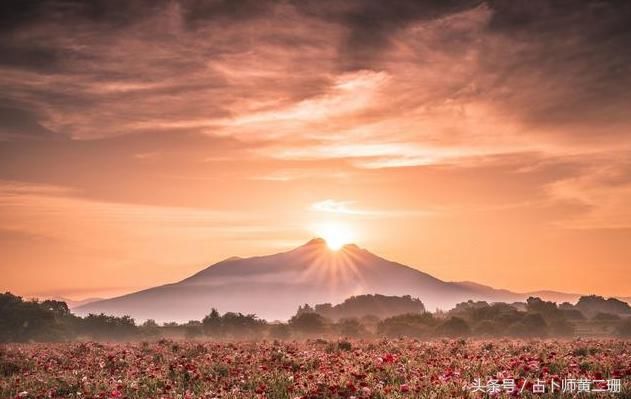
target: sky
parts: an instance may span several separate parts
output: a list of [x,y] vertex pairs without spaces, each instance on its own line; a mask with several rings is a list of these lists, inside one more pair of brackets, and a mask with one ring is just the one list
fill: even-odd
[[38,1],[4,0],[0,8],[0,289],[26,296],[107,297],[179,280],[226,257],[276,253],[302,244],[331,224],[343,225],[352,241],[376,254],[417,268],[444,280],[476,282],[520,292],[544,289],[611,296],[631,296],[631,58],[631,2],[608,0],[565,1],[521,0],[456,1],[292,0],[152,0]]

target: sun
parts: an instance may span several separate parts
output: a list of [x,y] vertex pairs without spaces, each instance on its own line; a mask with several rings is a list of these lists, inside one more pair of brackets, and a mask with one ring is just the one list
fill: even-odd
[[354,237],[352,230],[349,225],[341,222],[325,222],[316,226],[315,233],[326,241],[328,247],[332,250],[336,251],[342,248],[343,246],[352,242]]

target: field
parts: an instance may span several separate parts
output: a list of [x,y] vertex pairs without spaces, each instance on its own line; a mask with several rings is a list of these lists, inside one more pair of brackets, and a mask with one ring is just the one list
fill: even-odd
[[175,341],[167,340],[121,344],[79,343],[47,344],[12,344],[0,346],[0,397],[5,398],[304,398],[367,398],[540,397],[608,397],[631,398],[631,341],[601,339],[597,340],[445,340],[425,341],[402,339],[396,340],[341,341],[311,340],[299,342],[241,342]]

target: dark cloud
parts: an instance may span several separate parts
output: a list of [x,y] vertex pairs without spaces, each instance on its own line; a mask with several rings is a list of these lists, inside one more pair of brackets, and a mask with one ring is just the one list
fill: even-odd
[[[0,3],[0,66],[47,72],[58,72],[63,64],[74,58],[85,57],[85,55],[70,48],[59,46],[59,42],[71,40],[87,25],[93,34],[102,33],[106,35],[117,29],[125,27],[151,15],[156,11],[162,9],[166,1],[133,0],[135,1],[103,0],[82,1],[78,0],[7,0]],[[45,24],[47,29],[41,29]]]
[[24,43],[12,42],[6,39],[0,39],[0,67],[18,68],[21,69],[48,72],[58,69],[60,63],[62,59],[61,53],[58,49],[30,43]]
[[285,3],[280,1],[232,0],[181,0],[177,1],[161,0],[92,0],[88,1],[78,0],[5,0],[0,5],[0,29],[6,31],[13,31],[26,28],[42,21],[59,23],[78,22],[84,22],[102,24],[117,28],[128,26],[165,9],[170,3],[178,5],[186,22],[192,27],[196,27],[215,21],[235,22],[260,16],[269,15],[277,4]]
[[23,67],[29,68],[36,66],[44,65],[49,66],[57,61],[58,57],[56,51],[43,47],[32,46],[28,47],[22,47],[10,44],[4,45],[0,44],[0,53],[2,54],[2,58],[0,58],[0,65]]
[[180,2],[183,15],[187,23],[192,27],[196,27],[214,21],[236,22],[264,16],[268,16],[272,13],[275,5],[282,3],[277,1],[243,0],[184,0]]
[[373,57],[389,46],[391,35],[405,28],[410,24],[414,22],[431,20],[476,6],[480,1],[421,1],[417,2],[402,0],[386,2],[376,0],[372,1],[361,1],[358,8],[343,16],[345,24],[350,30],[350,34],[341,54],[348,54],[350,59],[347,68],[361,68],[370,67]]
[[34,22],[42,18],[44,13],[44,5],[49,1],[41,0],[7,0],[0,3],[0,31],[6,33],[25,26]]
[[[0,3],[0,68],[47,74],[65,74],[69,84],[29,85],[27,77],[1,86],[6,94],[65,114],[85,112],[84,125],[107,112],[120,121],[164,119],[178,120],[229,117],[233,104],[256,95],[296,101],[323,93],[341,70],[373,69],[390,71],[393,45],[406,40],[406,28],[480,10],[489,13],[488,24],[478,31],[454,28],[447,23],[423,39],[433,43],[405,43],[410,58],[400,60],[412,67],[427,68],[436,52],[466,69],[463,56],[474,49],[480,60],[465,79],[455,78],[439,90],[429,90],[426,82],[421,82],[428,102],[441,103],[451,93],[467,92],[473,101],[481,99],[537,128],[563,128],[568,135],[591,133],[595,127],[608,135],[628,131],[631,72],[631,2],[619,0],[558,1],[530,0],[436,0],[424,1],[336,0],[270,1],[244,0],[133,0],[7,0]],[[155,118],[156,97],[179,105],[160,118]],[[97,91],[101,81],[104,86],[145,83],[148,89]],[[169,13],[178,13],[186,29],[168,29],[162,24]],[[244,66],[261,71],[245,83],[247,74],[231,70]],[[123,101],[147,105],[136,109],[118,106]],[[461,90],[475,79],[476,90]],[[163,16],[145,25],[141,24],[158,15]],[[308,35],[299,29],[314,30]]]
[[488,3],[492,12],[488,32],[503,40],[502,45],[488,46],[483,53],[483,71],[494,78],[492,95],[501,91],[499,102],[533,126],[544,127],[565,127],[568,132],[596,134],[625,132],[629,130],[616,125],[629,122],[631,116],[628,111],[630,97],[631,76],[631,2],[610,0],[548,2],[543,0],[527,1],[492,0]]
[[24,138],[26,137],[33,138],[37,137],[42,138],[58,138],[63,137],[46,128],[40,124],[40,116],[34,112],[26,108],[6,100],[0,99],[0,139],[17,138]]
[[348,31],[347,37],[340,49],[339,54],[343,68],[351,70],[355,69],[370,68],[379,56],[391,43],[391,36],[415,22],[433,20],[454,13],[473,8],[481,4],[482,0],[442,0],[420,1],[398,0],[387,1],[373,0],[359,0],[347,2],[310,0],[304,1],[297,0],[293,3],[305,14],[325,19],[339,24]]
[[42,21],[64,24],[75,23],[79,20],[84,20],[88,22],[109,24],[114,27],[118,27],[130,24],[151,13],[162,8],[168,2],[164,0],[92,0],[88,1],[74,0],[3,0],[0,5],[0,29],[6,32],[10,32],[19,29],[24,29]]

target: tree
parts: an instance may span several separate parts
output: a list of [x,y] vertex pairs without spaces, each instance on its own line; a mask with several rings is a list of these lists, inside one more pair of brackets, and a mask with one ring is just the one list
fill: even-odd
[[537,313],[529,313],[524,315],[521,320],[511,325],[508,330],[509,335],[520,337],[539,337],[547,335],[547,324],[541,314]]
[[228,312],[221,317],[222,332],[224,336],[230,336],[236,338],[251,338],[257,336],[265,325],[265,321],[258,319],[256,315],[252,314],[245,315],[241,313]]
[[501,335],[504,329],[502,324],[496,321],[490,320],[482,320],[474,327],[473,331],[475,335],[495,337]]
[[562,309],[560,308],[563,315],[566,320],[580,321],[585,320],[585,316],[583,314],[580,310],[571,308],[572,309],[564,308]]
[[158,324],[152,319],[147,319],[141,326],[142,334],[147,337],[155,337],[159,335],[160,333],[160,328]]
[[94,339],[104,339],[123,340],[137,337],[140,331],[136,325],[134,319],[129,316],[116,317],[103,314],[90,314],[82,319],[79,325],[80,334],[88,336]]
[[552,302],[544,301],[537,297],[529,297],[527,300],[527,311],[529,312],[542,314],[542,316],[547,317],[556,317],[560,313],[557,307],[556,303]]
[[363,295],[353,296],[347,299],[343,302],[334,306],[329,303],[317,304],[313,309],[307,305],[298,308],[298,313],[311,312],[315,312],[328,319],[335,321],[347,318],[360,318],[370,315],[381,318],[385,318],[403,314],[416,313],[421,313],[425,312],[425,308],[422,302],[418,298],[413,298],[409,295],[401,296],[388,296],[377,294],[371,295]]
[[568,310],[566,306],[563,311],[557,307],[556,303],[548,301],[544,301],[539,298],[531,297],[527,299],[527,308],[528,312],[540,314],[548,325],[548,332],[554,336],[566,336],[574,334],[574,325],[568,321],[566,315],[569,314],[572,316],[579,317],[573,312],[577,312],[580,316],[580,311],[574,309]]
[[67,306],[64,302],[56,301],[45,301],[41,303],[34,301],[25,301],[20,297],[8,292],[0,295],[0,342],[52,341],[58,341],[73,338],[72,327],[76,317],[69,313]]
[[471,331],[469,326],[466,321],[461,318],[457,317],[452,317],[445,321],[438,326],[437,331],[439,334],[444,335],[451,337],[460,337],[469,335]]
[[389,337],[401,337],[405,336],[410,337],[422,337],[431,335],[433,329],[437,322],[430,313],[425,313],[421,314],[409,314],[394,316],[386,319],[379,323],[377,330],[378,334]]
[[599,312],[617,314],[631,314],[631,307],[627,303],[614,298],[605,299],[601,296],[592,295],[590,296],[582,296],[576,304],[576,308],[587,314],[595,314]]
[[305,312],[307,313],[298,314],[292,317],[289,322],[290,327],[301,333],[309,335],[321,333],[325,331],[326,324],[326,320],[320,315],[316,313],[312,312]]
[[221,316],[216,308],[212,308],[210,314],[209,314],[203,318],[202,323],[204,332],[206,335],[213,336],[217,337],[221,335],[222,331],[222,321]]
[[70,315],[70,310],[66,303],[62,301],[52,300],[46,300],[41,303],[41,306],[47,309],[60,316],[65,316]]
[[353,318],[339,320],[337,324],[337,328],[341,336],[350,337],[356,337],[356,338],[369,336],[369,334],[364,325],[357,319]]

